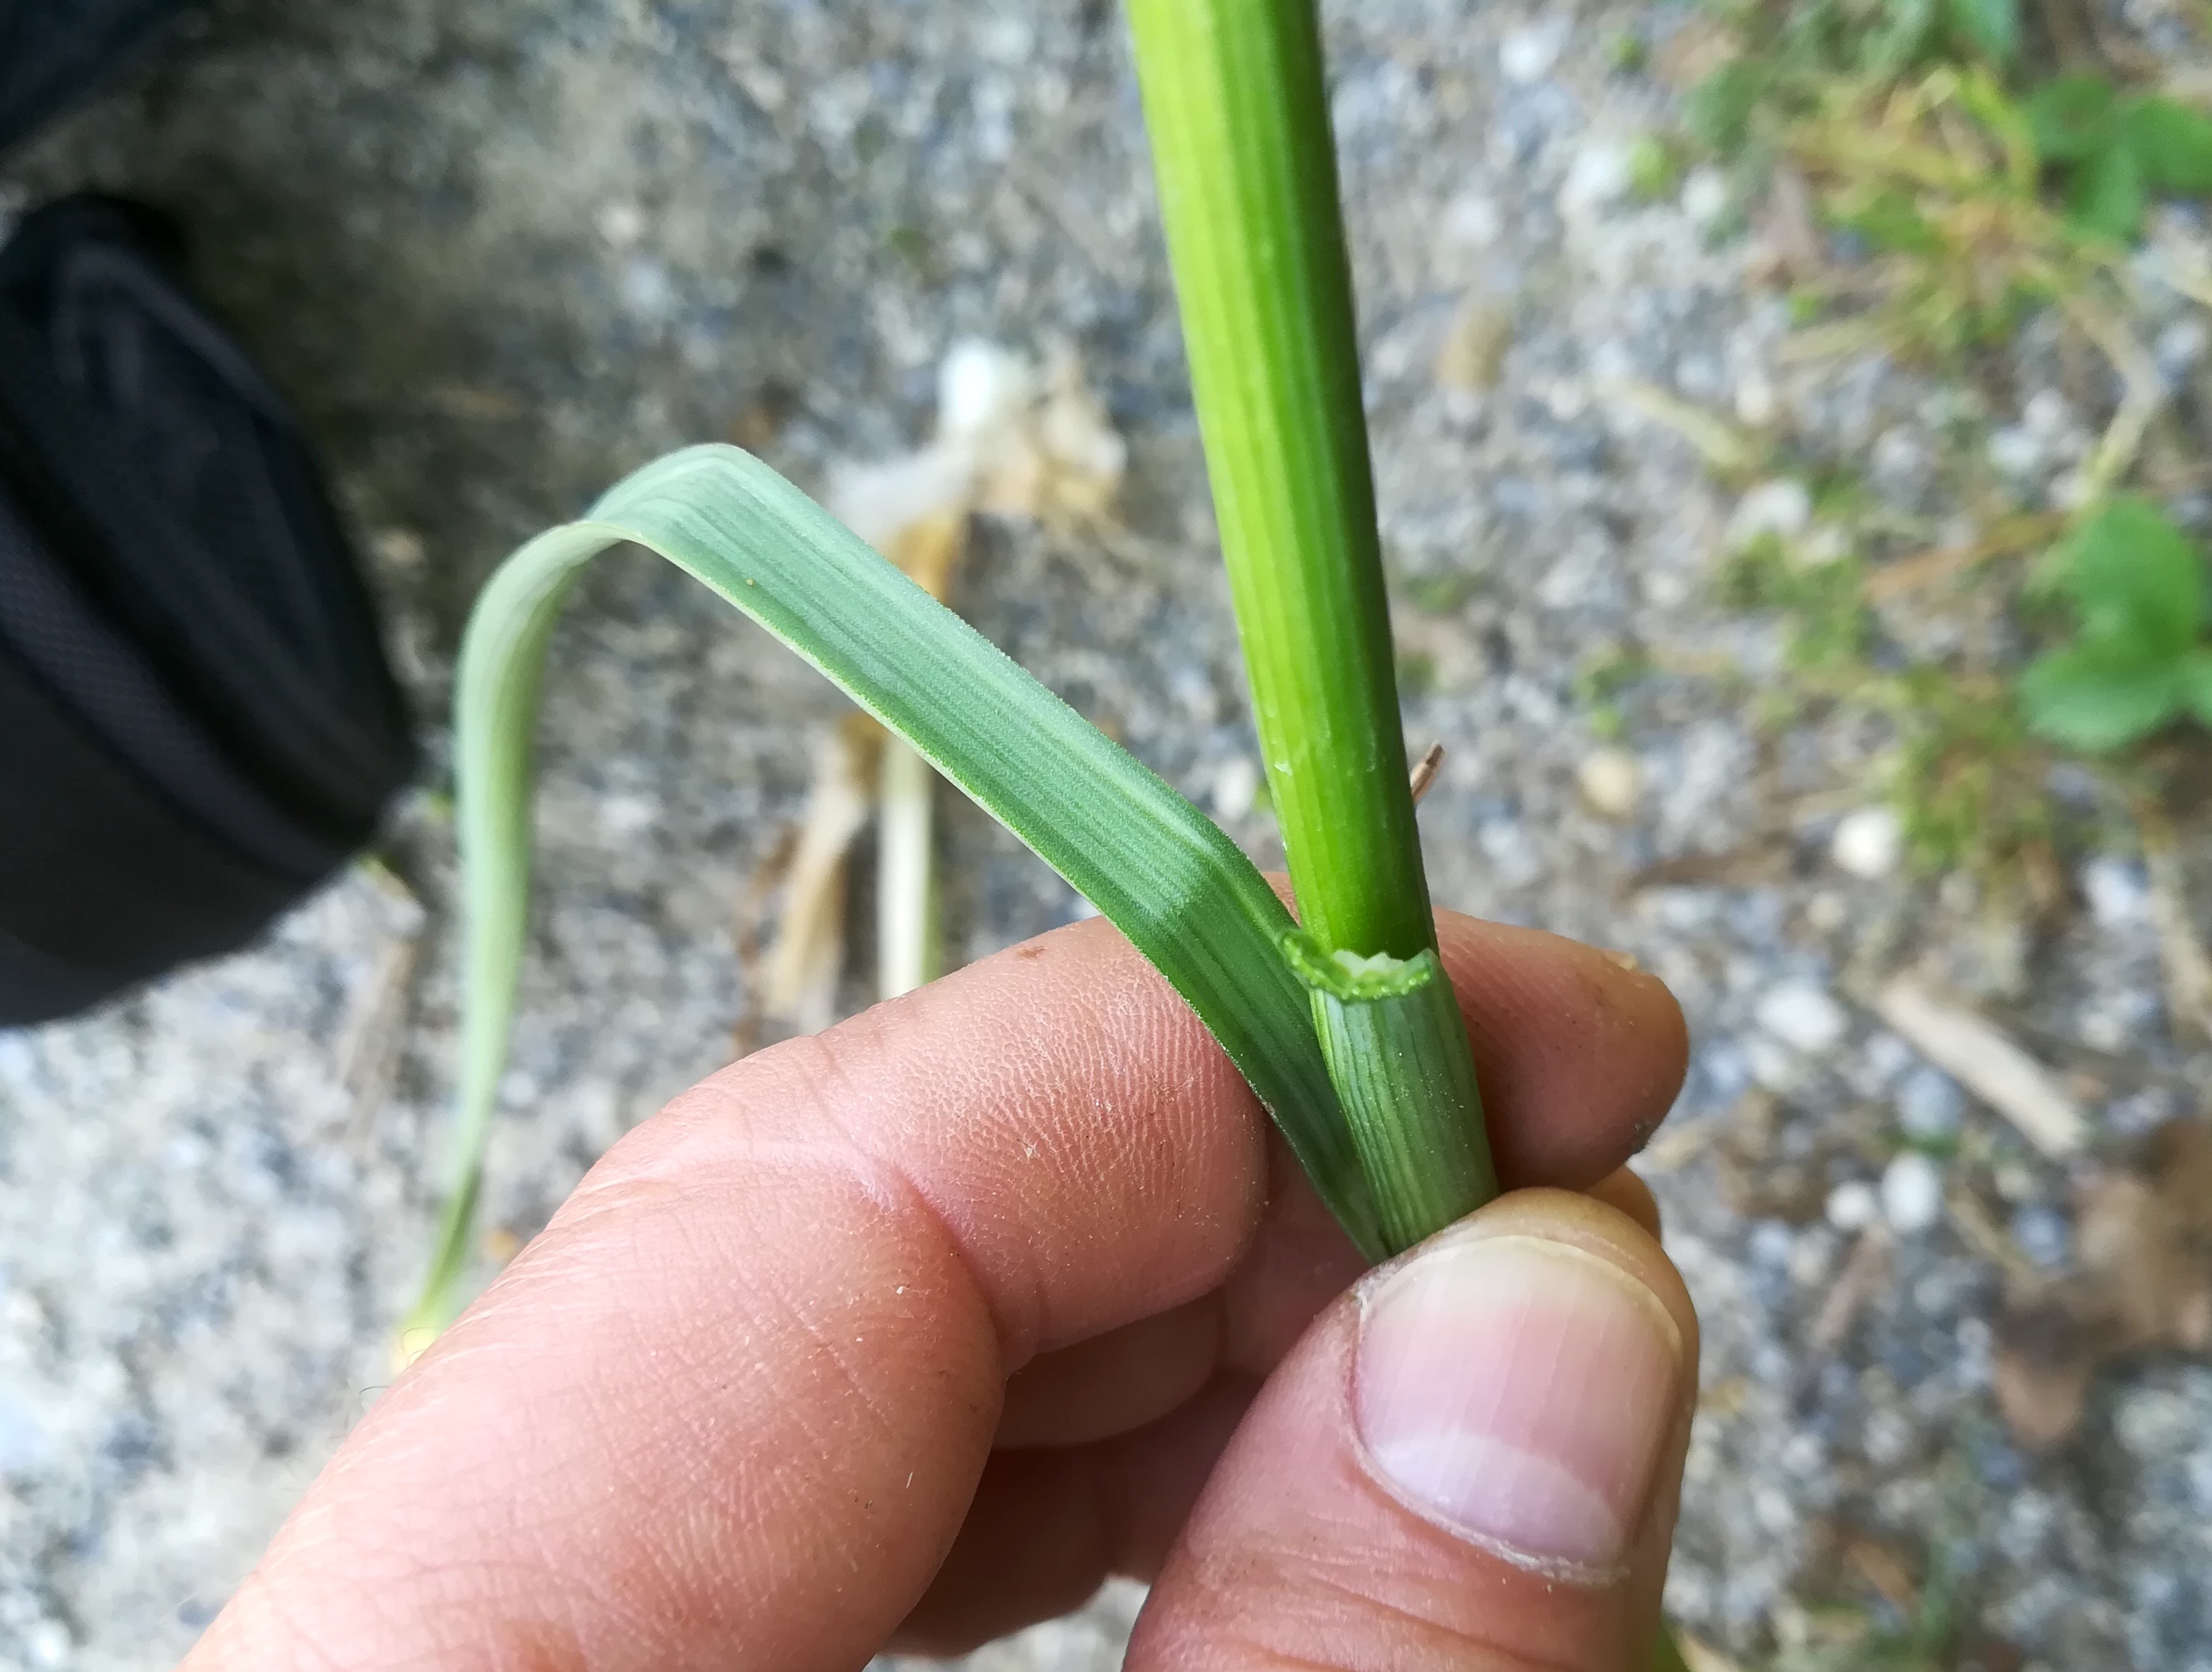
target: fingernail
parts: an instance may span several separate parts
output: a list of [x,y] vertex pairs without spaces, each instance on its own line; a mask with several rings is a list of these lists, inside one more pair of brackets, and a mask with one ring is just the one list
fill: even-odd
[[1640,1522],[1663,1446],[1675,1421],[1682,1350],[1680,1331],[1656,1297],[1609,1262],[1578,1248],[1524,1235],[1449,1241],[1392,1274],[1365,1299],[1353,1383],[1355,1418],[1370,1458],[1396,1495],[1430,1520],[1528,1566],[1602,1575],[1620,1568]]

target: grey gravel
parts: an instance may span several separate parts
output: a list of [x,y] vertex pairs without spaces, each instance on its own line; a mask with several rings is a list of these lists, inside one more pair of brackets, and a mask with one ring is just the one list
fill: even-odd
[[[1686,9],[1487,9],[1467,0],[1370,0],[1328,6],[1385,526],[1409,659],[1408,738],[1452,751],[1422,814],[1440,902],[1628,950],[1674,985],[1693,1023],[1690,1079],[1650,1168],[1705,1326],[1705,1389],[1668,1603],[1698,1635],[1753,1667],[1811,1642],[1831,1602],[1901,1629],[1838,1560],[1850,1535],[1876,1538],[2038,1668],[2205,1672],[2212,1653],[2212,1367],[2157,1359],[2107,1377],[2074,1445],[2045,1460],[2008,1442],[1989,1400],[1997,1270],[1946,1213],[1893,1244],[1854,1316],[1823,1325],[1906,1145],[1956,1151],[1945,1170],[2038,1262],[2066,1260],[2070,1181],[1860,1009],[1871,977],[1928,953],[1953,983],[2087,1057],[2110,1140],[2191,1110],[2212,1066],[2173,1032],[2136,859],[2116,851],[2081,869],[2086,912],[2030,954],[1969,881],[1852,875],[1826,854],[1875,738],[1841,720],[1766,739],[1723,684],[1662,674],[1618,697],[1639,791],[1601,817],[1582,790],[1595,738],[1574,681],[1590,658],[1634,647],[1776,672],[1774,629],[1718,611],[1709,580],[1738,507],[1682,443],[1607,392],[1626,378],[1853,459],[1902,503],[1925,490],[1913,453],[1958,415],[1933,384],[1877,358],[1814,368],[1778,361],[1787,306],[1746,282],[1754,250],[1728,178],[1700,169],[1670,204],[1627,197],[1623,148],[1670,116],[1664,88],[1613,68],[1616,37],[1688,27]],[[935,360],[959,336],[1079,344],[1133,447],[1129,542],[1112,555],[1011,523],[988,528],[960,599],[980,627],[1268,854],[1248,769],[1253,754],[1119,21],[1090,0],[715,8],[668,0],[222,0],[115,92],[7,166],[0,202],[88,184],[149,196],[190,226],[206,287],[308,415],[369,552],[435,763],[459,620],[499,553],[659,450],[777,420],[770,458],[799,480],[910,444],[927,427]],[[386,1342],[425,1239],[453,1040],[450,827],[428,793],[400,811],[383,853],[246,952],[66,1024],[0,1038],[0,1668],[153,1667],[186,1648],[386,1374]],[[677,576],[617,557],[586,582],[557,641],[547,705],[538,915],[486,1210],[494,1228],[528,1236],[613,1137],[725,1058],[744,1012],[730,920],[748,879],[799,812],[810,738],[839,708],[816,678]],[[1074,916],[1071,893],[964,809],[946,836],[956,947],[977,954]],[[2058,398],[2055,348],[2029,334],[2014,410],[1974,416],[2033,504],[2102,422]],[[1110,1666],[1137,1600],[1120,1587],[1085,1614],[975,1657],[991,1672]],[[1511,319],[1494,389],[1436,388],[1431,368],[1468,296]],[[2167,377],[2202,378],[2203,328],[2180,311],[2146,325]],[[2212,898],[2201,821],[2188,844],[2198,899]]]

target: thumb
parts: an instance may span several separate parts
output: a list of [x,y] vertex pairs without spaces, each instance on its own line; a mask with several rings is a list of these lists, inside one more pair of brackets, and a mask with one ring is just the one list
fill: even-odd
[[1650,1667],[1696,1383],[1697,1322],[1680,1279],[1650,1234],[1626,1215],[1585,1195],[1531,1190],[1502,1199],[1364,1281],[1318,1321],[1269,1381],[1219,1463],[1149,1598],[1127,1663],[1130,1670],[1464,1667],[1493,1672],[1642,1672]]

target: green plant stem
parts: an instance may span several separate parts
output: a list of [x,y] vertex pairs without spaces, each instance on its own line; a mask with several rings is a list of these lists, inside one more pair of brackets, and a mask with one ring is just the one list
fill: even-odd
[[[1357,353],[1356,329],[1316,15],[1311,0],[1130,0],[1137,64],[1206,458],[1266,769],[1304,930],[1322,953],[1433,963],[1437,943],[1407,775]],[[1364,1024],[1341,1034],[1334,1077],[1352,1118],[1395,1247],[1406,1247],[1481,1204],[1494,1189],[1463,1024],[1453,1004],[1395,1008],[1388,1029],[1402,1048],[1412,1027],[1434,1030],[1422,1048],[1382,1061]],[[1309,982],[1323,1028],[1350,1023],[1327,987]]]
[[1139,70],[1200,426],[1267,770],[1305,928],[1328,949],[1409,958],[1435,945],[1399,714],[1345,246],[1316,18],[1309,0],[1131,0]]

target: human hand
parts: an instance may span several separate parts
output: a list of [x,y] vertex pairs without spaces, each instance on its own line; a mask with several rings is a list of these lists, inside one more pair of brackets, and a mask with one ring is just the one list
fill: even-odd
[[1521,1189],[1371,1277],[1314,1198],[1237,1073],[1167,985],[1103,921],[1055,931],[810,1039],[793,1040],[719,1073],[617,1145],[520,1257],[352,1433],[186,1667],[810,1672],[855,1667],[884,1647],[948,1653],[1076,1606],[1113,1572],[1154,1582],[1127,1663],[1133,1669],[1433,1668],[1620,1672],[1649,1665],[1694,1389],[1697,1324],[1684,1288],[1656,1243],[1650,1196],[1620,1166],[1668,1105],[1685,1062],[1682,1019],[1662,983],[1559,938],[1443,916],[1443,952],[1468,1021],[1500,1175]]

